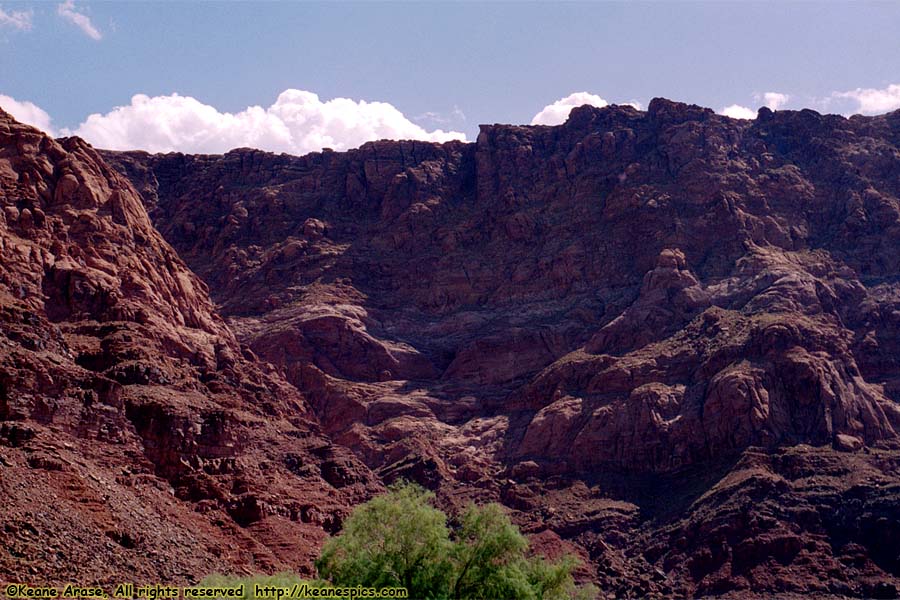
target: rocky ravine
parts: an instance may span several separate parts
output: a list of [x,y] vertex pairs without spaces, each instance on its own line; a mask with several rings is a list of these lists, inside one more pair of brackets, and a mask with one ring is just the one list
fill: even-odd
[[[493,500],[505,503],[539,548],[580,552],[586,562],[582,573],[613,595],[796,593],[894,597],[900,587],[900,251],[900,113],[868,119],[763,110],[755,121],[733,121],[704,109],[657,99],[645,113],[627,107],[577,108],[562,127],[484,126],[476,143],[376,142],[346,153],[325,152],[298,158],[240,149],[219,157],[101,152],[134,188],[78,139],[54,142],[8,120],[2,157],[4,300],[2,375],[4,444],[0,475],[14,501],[3,534],[14,542],[55,539],[69,524],[58,513],[37,510],[38,483],[51,476],[103,482],[94,501],[110,514],[98,527],[93,505],[74,505],[83,535],[123,530],[130,510],[155,511],[162,540],[177,517],[208,549],[184,558],[152,539],[110,541],[108,553],[148,576],[187,578],[215,568],[304,567],[324,532],[337,527],[348,506],[400,476],[436,489],[443,504]],[[31,558],[24,546],[0,557],[3,572],[58,571],[48,554]],[[113,386],[120,399],[104,410],[122,433],[116,440],[81,423],[108,402],[98,398],[103,386]],[[68,484],[50,480],[60,509],[68,505]],[[54,451],[62,470],[48,470],[33,456]],[[133,189],[177,257],[152,229]],[[140,471],[144,488],[117,478]],[[86,408],[74,389],[97,393]],[[44,347],[28,341],[46,330]],[[240,549],[216,557],[214,547]],[[83,207],[84,188],[97,190]]]

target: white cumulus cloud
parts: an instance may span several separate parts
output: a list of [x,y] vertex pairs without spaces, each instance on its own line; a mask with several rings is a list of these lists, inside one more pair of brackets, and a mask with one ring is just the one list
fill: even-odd
[[7,95],[0,94],[0,107],[14,117],[17,121],[31,125],[38,128],[51,135],[55,135],[51,118],[48,113],[33,103],[28,101],[19,101]]
[[859,88],[849,91],[832,93],[833,98],[849,99],[856,103],[855,112],[863,114],[879,114],[889,112],[900,108],[900,84],[892,84],[883,89],[869,88]]
[[754,120],[757,116],[757,112],[747,107],[735,104],[733,104],[721,109],[719,113],[725,116],[736,119],[747,119]]
[[791,97],[787,94],[776,92],[765,92],[761,98],[764,103],[764,105],[772,110],[778,110],[788,103]]
[[558,100],[551,104],[546,106],[534,116],[531,122],[532,125],[558,125],[564,123],[567,119],[571,110],[576,107],[584,105],[590,105],[598,107],[604,107],[609,104],[604,98],[587,92],[576,92]]
[[86,15],[77,11],[74,4],[74,0],[67,0],[57,6],[57,13],[59,16],[75,25],[86,35],[97,42],[102,38],[102,34],[93,24],[90,18]]
[[289,89],[281,93],[274,104],[267,108],[252,106],[236,113],[223,112],[192,97],[175,94],[164,96],[135,95],[129,105],[117,107],[105,114],[92,114],[74,130],[63,130],[66,135],[79,135],[97,147],[116,150],[141,149],[153,152],[181,151],[191,153],[219,153],[238,147],[252,147],[270,151],[303,154],[328,147],[339,151],[357,147],[366,142],[379,139],[410,139],[442,142],[456,139],[465,140],[465,133],[438,130],[428,131],[412,122],[390,103],[337,98],[323,102],[314,92]]
[[7,12],[0,6],[0,27],[11,27],[23,31],[27,31],[31,30],[32,26],[33,11],[13,11]]

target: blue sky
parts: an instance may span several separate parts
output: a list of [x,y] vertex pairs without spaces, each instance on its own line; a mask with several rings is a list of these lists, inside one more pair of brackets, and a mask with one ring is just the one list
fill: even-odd
[[[304,150],[328,143],[342,149],[374,135],[444,139],[452,131],[474,140],[479,123],[530,123],[544,107],[575,92],[586,92],[609,102],[646,104],[656,95],[700,104],[720,111],[735,104],[734,116],[752,116],[758,106],[773,102],[779,108],[811,107],[824,112],[885,112],[900,106],[900,3],[612,3],[367,3],[227,2],[0,2],[0,94],[9,102],[30,103],[46,113],[54,133],[79,133],[98,145],[143,144],[151,149],[215,149],[247,140],[273,149]],[[148,96],[141,106],[83,125],[89,114],[104,116],[118,106],[132,106],[135,94]],[[333,105],[327,102],[337,97],[390,104],[396,115],[385,106]],[[319,99],[295,95],[278,102],[280,110],[266,112],[286,89],[316,93]],[[144,133],[158,121],[170,128],[145,139]],[[260,114],[241,113],[249,106],[261,106]]]

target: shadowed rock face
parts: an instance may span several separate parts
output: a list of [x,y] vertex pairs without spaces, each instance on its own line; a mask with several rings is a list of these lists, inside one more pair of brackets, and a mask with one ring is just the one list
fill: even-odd
[[[900,534],[900,251],[900,113],[865,119],[762,110],[755,121],[734,121],[701,108],[656,99],[645,113],[626,107],[576,108],[562,127],[483,126],[476,143],[375,142],[346,153],[327,152],[296,157],[240,149],[219,157],[102,152],[102,158],[132,183],[113,173],[81,141],[69,140],[122,192],[100,220],[114,228],[118,213],[145,216],[132,189],[137,189],[154,225],[179,256],[147,225],[141,244],[109,232],[108,269],[54,258],[56,269],[21,259],[7,289],[36,280],[36,317],[56,323],[78,370],[119,386],[135,449],[176,492],[173,511],[201,507],[268,549],[297,538],[281,524],[310,522],[317,533],[336,525],[346,506],[401,476],[429,486],[449,508],[471,500],[504,502],[540,549],[577,551],[586,560],[582,575],[618,595],[796,592],[891,597],[900,585],[895,535]],[[4,199],[7,247],[29,239],[21,225],[25,195]],[[252,457],[233,461],[254,473],[279,470],[252,491],[215,467],[238,455]],[[9,425],[9,446],[40,445],[19,430],[47,418],[46,400]],[[297,507],[271,490],[275,483],[336,491]],[[63,184],[65,170],[53,166],[48,179],[77,207],[82,179]],[[65,232],[89,255],[95,241],[69,224],[43,236],[50,242]],[[126,332],[84,333],[87,321],[127,323]],[[8,198],[25,193],[21,168],[2,181]],[[308,534],[305,549],[283,559],[301,566],[319,538]],[[36,185],[43,218],[32,209],[25,224],[53,217]],[[136,283],[126,282],[124,266],[140,259]],[[14,326],[3,324],[11,344],[25,345]],[[4,393],[0,416],[11,417],[14,409]],[[256,415],[232,422],[217,411]],[[21,461],[56,464],[33,453]],[[127,400],[139,393],[168,401]],[[33,153],[53,165],[50,149]]]
[[[865,119],[764,111],[755,122],[729,120],[700,108],[656,99],[645,113],[626,107],[576,109],[563,127],[484,126],[475,144],[373,143],[354,151],[293,157],[238,150],[223,156],[109,154],[109,159],[136,181],[160,231],[207,282],[239,337],[311,396],[331,433],[339,435],[353,429],[382,446],[378,427],[391,419],[432,412],[435,424],[490,417],[503,428],[504,447],[498,463],[527,458],[549,472],[589,475],[597,469],[662,472],[737,453],[750,445],[873,443],[895,437],[900,418],[896,356],[894,283],[900,271],[898,115]],[[374,414],[368,408],[384,394],[405,398],[408,408]]]
[[761,111],[756,121],[735,121],[698,107],[657,99],[645,113],[626,107],[576,108],[562,127],[483,126],[476,143],[372,142],[355,151],[293,157],[240,149],[219,157],[105,152],[106,158],[136,184],[158,229],[205,282],[238,338],[306,394],[326,431],[387,480],[406,476],[438,490],[451,505],[472,498],[502,500],[538,540],[568,539],[589,561],[585,573],[616,593],[739,593],[745,589],[891,596],[899,574],[896,554],[871,523],[897,528],[897,432],[900,427],[900,320],[900,115],[847,119],[814,113]]

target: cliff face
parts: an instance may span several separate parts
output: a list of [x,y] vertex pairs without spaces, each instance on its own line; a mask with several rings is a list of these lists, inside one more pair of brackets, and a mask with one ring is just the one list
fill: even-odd
[[326,430],[386,480],[404,476],[441,490],[446,502],[497,498],[518,512],[519,522],[551,546],[560,537],[577,546],[603,587],[623,593],[714,593],[744,589],[889,595],[900,567],[877,523],[898,534],[896,441],[900,420],[898,314],[900,261],[900,115],[852,119],[801,112],[763,112],[752,122],[727,119],[700,108],[656,99],[645,113],[626,107],[578,108],[561,127],[484,126],[475,144],[374,143],[346,153],[321,153],[299,158],[238,149],[223,156],[106,154],[107,159],[136,183],[158,229],[207,283],[237,336],[305,393]]
[[[375,142],[353,151],[294,157],[240,149],[219,157],[103,152],[98,156],[78,140],[39,140],[28,160],[48,167],[27,176],[16,135],[2,144],[10,167],[0,168],[7,209],[3,238],[9,311],[20,305],[59,331],[52,354],[85,389],[119,386],[124,443],[112,469],[139,455],[162,489],[172,486],[177,500],[159,497],[226,539],[250,540],[261,553],[293,543],[305,549],[263,561],[226,554],[225,565],[301,563],[350,505],[400,476],[436,489],[445,505],[494,500],[503,502],[540,548],[570,548],[585,558],[584,574],[619,595],[790,592],[889,596],[897,593],[900,486],[900,113],[868,119],[763,110],[755,121],[734,121],[698,107],[654,99],[646,113],[626,107],[576,108],[562,127],[483,126],[476,143]],[[50,398],[57,391],[34,394],[45,351],[27,347],[28,326],[5,320],[3,398]],[[81,207],[84,175],[69,184],[58,153],[97,173],[95,203]],[[5,409],[4,427],[42,428],[43,409]],[[66,424],[72,437],[104,456],[119,446]],[[24,465],[45,441],[4,451]],[[194,575],[216,560],[200,556],[183,571]],[[206,406],[233,416],[207,426]],[[99,225],[83,233],[80,214],[86,210]]]
[[755,123],[734,121],[700,108],[656,100],[645,114],[626,107],[576,109],[563,127],[484,127],[475,145],[379,142],[345,154],[324,153],[298,158],[238,150],[222,157],[110,155],[110,159],[138,181],[157,227],[206,281],[242,339],[313,397],[334,434],[368,421],[369,429],[397,416],[390,410],[362,420],[362,408],[405,381],[430,398],[422,412],[456,410],[455,421],[497,412],[510,418],[501,462],[535,460],[544,472],[588,474],[600,468],[660,473],[735,453],[751,445],[872,443],[895,438],[900,423],[895,279],[900,271],[898,116],[850,120],[811,113],[763,113]]
[[[84,142],[74,138],[55,141],[0,112],[0,402],[0,489],[5,501],[0,516],[0,570],[5,581],[119,581],[124,574],[146,580],[187,580],[221,568],[268,569],[307,564],[322,539],[349,507],[378,487],[365,467],[323,435],[303,396],[239,344],[210,302],[206,288],[155,230],[135,190]],[[343,479],[329,472],[343,468]]]

